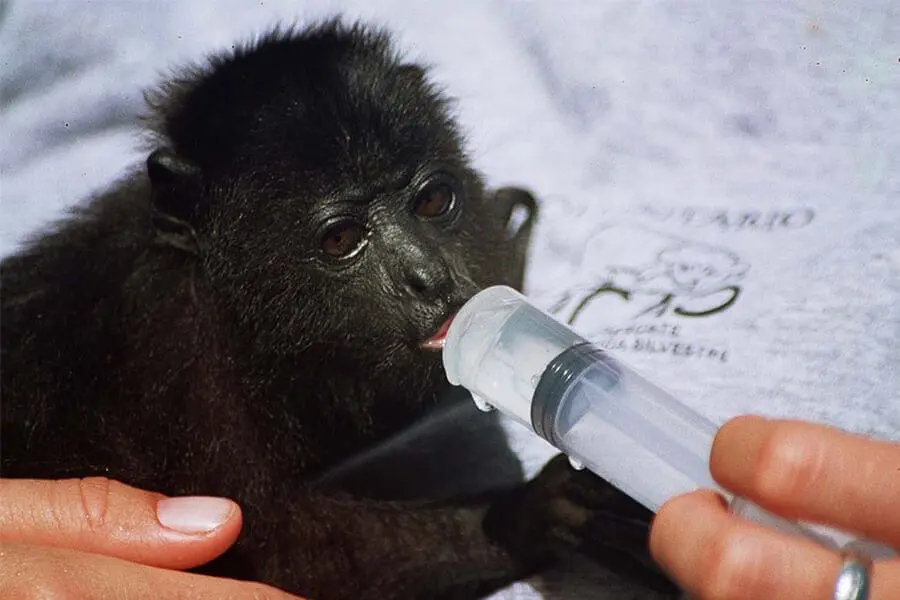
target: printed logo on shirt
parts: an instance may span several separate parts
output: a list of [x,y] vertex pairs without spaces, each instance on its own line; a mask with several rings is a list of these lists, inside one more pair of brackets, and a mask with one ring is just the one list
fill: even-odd
[[750,266],[730,249],[695,242],[635,225],[611,225],[604,228],[587,243],[583,268],[588,284],[571,291],[552,308],[551,312],[562,314],[571,326],[598,320],[588,317],[594,309],[603,310],[603,320],[608,321],[612,317],[636,319],[641,317],[664,318],[670,317],[683,318],[709,317],[727,310],[737,302],[741,293],[741,284]]
[[701,243],[644,227],[628,224],[611,224],[601,229],[587,244],[582,267],[582,282],[551,307],[550,311],[585,333],[606,349],[669,354],[676,356],[727,361],[728,350],[685,340],[683,334],[685,321],[714,316],[733,308],[742,294],[742,283],[751,266],[729,248]]

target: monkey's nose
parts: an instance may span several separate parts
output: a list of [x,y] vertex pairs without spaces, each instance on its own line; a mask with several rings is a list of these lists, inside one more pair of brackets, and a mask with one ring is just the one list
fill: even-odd
[[452,280],[449,268],[443,260],[432,259],[427,261],[418,261],[412,264],[407,264],[405,270],[405,285],[411,293],[423,299],[430,300],[447,295],[451,290]]

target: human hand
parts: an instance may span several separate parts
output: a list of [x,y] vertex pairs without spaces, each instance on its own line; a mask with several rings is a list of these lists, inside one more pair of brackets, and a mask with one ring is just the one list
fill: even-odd
[[103,478],[57,480],[0,479],[0,598],[71,597],[88,600],[105,598],[161,600],[190,597],[197,600],[246,599],[289,600],[292,596],[261,584],[190,574],[179,571],[201,565],[220,555],[234,543],[241,529],[242,519],[239,507],[232,501],[219,498],[168,498],[160,494],[143,491]]
[[[900,445],[867,439],[828,427],[795,421],[769,420],[758,417],[738,417],[722,426],[711,449],[710,469],[720,486],[783,517],[829,525],[900,549]],[[829,600],[834,597],[834,586],[842,561],[840,556],[808,540],[784,534],[732,515],[720,495],[707,491],[699,491],[674,498],[661,508],[652,525],[650,547],[655,560],[696,600],[791,599]],[[870,600],[886,600],[900,597],[900,560],[875,561],[872,570]]]

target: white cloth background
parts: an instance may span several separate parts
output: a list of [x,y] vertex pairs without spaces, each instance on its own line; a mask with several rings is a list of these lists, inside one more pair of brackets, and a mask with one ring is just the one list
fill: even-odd
[[[195,1],[7,1],[0,29],[0,252],[9,252],[30,232],[138,160],[134,115],[142,110],[141,89],[153,83],[160,72],[247,37],[278,20],[303,20],[340,11],[354,18],[372,18],[395,29],[407,54],[431,63],[434,75],[454,96],[477,164],[492,185],[522,184],[534,189],[544,203],[528,275],[527,293],[566,319],[579,309],[574,326],[717,422],[742,412],[799,417],[900,440],[900,9],[893,0],[716,2],[462,1],[441,5],[410,1]],[[513,425],[510,434],[531,473],[552,451]]]

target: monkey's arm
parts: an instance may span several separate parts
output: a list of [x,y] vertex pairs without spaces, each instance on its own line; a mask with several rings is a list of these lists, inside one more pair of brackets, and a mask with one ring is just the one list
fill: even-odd
[[598,486],[596,475],[572,470],[564,456],[554,460],[532,481],[500,491],[487,492],[462,502],[422,503],[366,500],[339,493],[309,490],[296,497],[286,518],[271,529],[276,552],[253,553],[273,558],[259,568],[263,580],[312,598],[357,598],[364,596],[395,598],[478,598],[548,567],[567,552],[578,551],[656,591],[676,591],[653,565],[646,548],[651,515],[611,486]]
[[350,599],[365,597],[388,598],[476,598],[491,592],[527,575],[538,566],[515,558],[509,551],[486,534],[484,524],[489,508],[487,498],[474,504],[459,506],[416,505],[363,500],[311,491],[296,499],[286,523],[274,533],[278,551],[267,555],[274,558],[261,568],[264,580],[311,598]]

